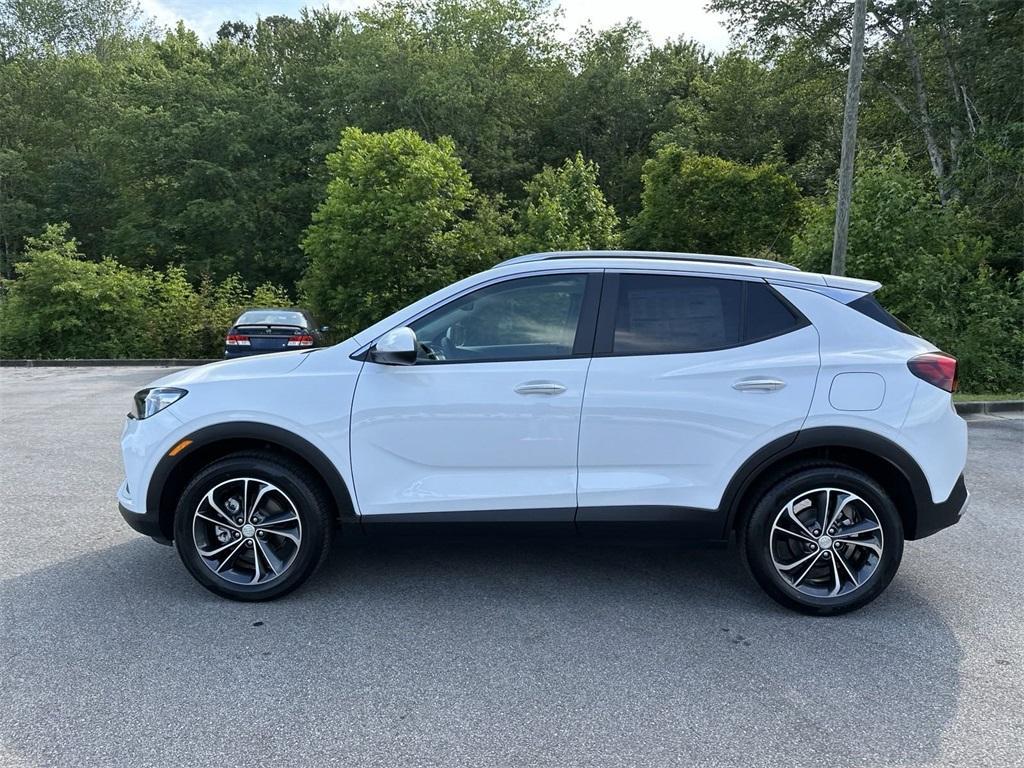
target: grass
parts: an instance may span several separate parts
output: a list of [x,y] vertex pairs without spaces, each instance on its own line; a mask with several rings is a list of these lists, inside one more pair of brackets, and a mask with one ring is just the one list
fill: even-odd
[[960,402],[996,401],[1019,400],[1024,400],[1024,392],[1012,392],[1010,393],[958,393],[954,394],[954,402]]

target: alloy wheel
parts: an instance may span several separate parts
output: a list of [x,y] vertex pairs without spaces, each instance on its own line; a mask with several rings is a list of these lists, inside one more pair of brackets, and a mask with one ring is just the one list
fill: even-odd
[[847,595],[861,588],[872,579],[881,561],[884,543],[882,527],[877,514],[863,498],[848,490],[826,487],[804,492],[789,501],[777,514],[772,524],[769,544],[773,563],[778,574],[789,587],[806,596],[820,598],[831,598]]
[[288,571],[300,549],[302,533],[301,521],[296,506],[282,490],[268,481],[247,477],[238,477],[219,483],[205,494],[194,511],[192,529],[195,548],[206,567],[218,578],[236,585],[261,586],[278,579]]

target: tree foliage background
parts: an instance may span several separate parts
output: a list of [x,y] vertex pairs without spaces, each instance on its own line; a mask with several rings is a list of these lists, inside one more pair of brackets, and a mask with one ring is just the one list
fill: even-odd
[[[297,17],[270,16],[251,25],[226,19],[215,39],[204,42],[187,28],[158,29],[132,0],[2,0],[0,12],[0,354],[26,356],[215,354],[226,316],[245,303],[305,301],[342,332],[354,330],[419,295],[519,251],[563,248],[633,247],[777,255],[818,270],[827,266],[852,4],[839,0],[709,0],[731,20],[736,47],[717,56],[686,38],[655,44],[637,23],[561,34],[558,9],[544,0],[383,0],[362,11],[303,10]],[[904,320],[963,360],[966,388],[1023,390],[1020,279],[1024,242],[1024,6],[1017,0],[871,0],[849,260],[851,274],[885,281],[882,299]]]
[[[344,324],[342,330],[350,334],[380,318],[380,313],[397,309],[447,283],[491,265],[497,259],[494,250],[503,234],[490,217],[476,215],[480,198],[456,155],[453,142],[446,136],[431,144],[409,129],[385,133],[366,133],[357,128],[345,129],[338,150],[326,158],[332,177],[327,186],[326,197],[314,212],[302,246],[310,262],[301,288],[318,310]],[[491,231],[475,236],[480,228]]]

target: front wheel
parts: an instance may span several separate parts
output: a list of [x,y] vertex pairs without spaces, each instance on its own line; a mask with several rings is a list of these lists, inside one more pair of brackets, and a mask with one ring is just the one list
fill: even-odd
[[765,591],[780,604],[808,614],[823,615],[844,613],[861,607],[875,599],[889,585],[901,562],[904,538],[901,518],[891,499],[877,483],[862,472],[841,465],[812,465],[797,469],[766,487],[751,514],[740,528],[740,549],[749,570]]
[[248,453],[227,456],[202,469],[189,483],[181,497],[175,515],[175,546],[186,568],[206,588],[227,598],[250,601],[266,600],[288,593],[304,582],[325,558],[331,533],[329,504],[319,482],[307,469],[284,458],[266,454]]

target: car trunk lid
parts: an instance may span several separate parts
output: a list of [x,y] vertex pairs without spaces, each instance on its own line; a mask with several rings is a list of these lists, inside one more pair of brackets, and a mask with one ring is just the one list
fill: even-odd
[[231,335],[245,336],[249,338],[251,350],[276,350],[287,349],[289,340],[295,336],[308,335],[309,331],[301,326],[277,324],[246,324],[233,327],[231,331]]

